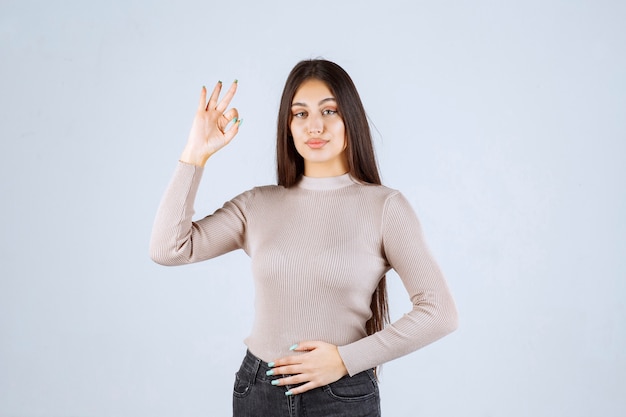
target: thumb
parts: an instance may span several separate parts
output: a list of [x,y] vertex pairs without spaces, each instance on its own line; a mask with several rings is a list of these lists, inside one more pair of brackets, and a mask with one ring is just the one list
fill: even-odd
[[243,122],[243,119],[237,119],[224,134],[225,139],[226,143],[228,143],[236,136],[239,131],[239,128]]

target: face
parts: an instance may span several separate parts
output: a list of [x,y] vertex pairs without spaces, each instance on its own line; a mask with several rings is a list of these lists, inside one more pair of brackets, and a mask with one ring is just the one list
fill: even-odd
[[325,177],[342,175],[349,171],[345,150],[347,145],[344,122],[339,112],[335,98],[325,83],[319,80],[312,79],[304,82],[295,93],[292,103],[290,128],[296,150],[304,158],[304,175],[314,177]]

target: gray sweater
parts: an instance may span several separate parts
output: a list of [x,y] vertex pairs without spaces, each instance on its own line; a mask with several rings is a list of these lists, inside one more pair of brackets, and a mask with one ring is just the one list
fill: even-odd
[[[294,353],[288,350],[293,343],[308,340],[320,340],[337,345],[350,376],[421,348],[449,333],[457,327],[457,312],[443,275],[426,246],[418,219],[408,202],[401,193],[383,186],[360,184],[348,175],[326,178],[304,177],[295,187],[270,186],[258,187],[240,194],[211,215],[192,222],[194,200],[204,169],[180,162],[157,211],[150,247],[152,260],[162,265],[177,265],[206,260],[236,249],[243,249],[251,258],[255,289],[255,316],[252,331],[245,341],[249,351],[266,362]],[[370,307],[371,297],[381,277],[392,268],[399,274],[413,306],[404,316],[373,335],[367,336],[365,325],[371,314]]]

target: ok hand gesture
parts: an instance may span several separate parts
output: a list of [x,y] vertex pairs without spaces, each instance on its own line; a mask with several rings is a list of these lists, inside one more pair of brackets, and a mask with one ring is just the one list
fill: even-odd
[[235,80],[223,98],[218,101],[222,86],[221,81],[216,84],[207,104],[206,98],[207,90],[203,86],[198,107],[185,148],[180,159],[183,162],[200,166],[204,166],[208,158],[231,141],[237,134],[242,121],[238,116],[238,112],[236,108],[227,109],[237,89],[237,81]]

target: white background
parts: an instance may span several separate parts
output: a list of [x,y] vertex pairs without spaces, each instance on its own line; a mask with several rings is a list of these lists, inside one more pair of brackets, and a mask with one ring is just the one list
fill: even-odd
[[[240,251],[204,264],[173,268],[159,267],[148,259],[148,243],[154,213],[185,142],[201,86],[239,78],[240,88],[234,103],[245,121],[236,140],[208,163],[196,207],[199,216],[207,214],[251,186],[274,182],[275,123],[280,92],[289,70],[302,58],[326,57],[342,65],[353,76],[372,122],[383,181],[406,194],[421,218],[429,244],[445,272],[460,312],[460,329],[443,340],[384,366],[381,387],[385,416],[622,417],[626,406],[626,215],[626,5],[619,1],[332,1],[322,2],[258,1],[0,1],[0,275],[0,416],[228,416],[233,378],[245,350],[242,340],[251,328],[253,291],[247,257]],[[407,298],[395,275],[390,277],[394,318],[409,308]]]

